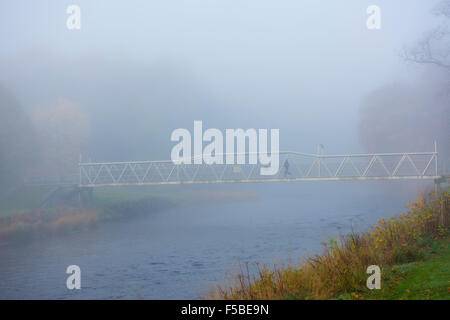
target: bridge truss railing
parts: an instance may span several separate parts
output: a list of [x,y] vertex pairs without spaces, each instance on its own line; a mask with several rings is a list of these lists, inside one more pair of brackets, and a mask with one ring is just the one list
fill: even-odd
[[79,163],[79,185],[88,187],[130,185],[183,184],[216,183],[248,182],[311,181],[353,180],[434,179],[439,178],[438,171],[437,152],[390,153],[368,154],[354,154],[332,155],[310,154],[287,151],[278,153],[279,157],[279,171],[274,175],[260,175],[261,164],[248,164],[250,153],[245,153],[245,164],[176,164],[170,160],[158,161],[146,161],[83,163]]

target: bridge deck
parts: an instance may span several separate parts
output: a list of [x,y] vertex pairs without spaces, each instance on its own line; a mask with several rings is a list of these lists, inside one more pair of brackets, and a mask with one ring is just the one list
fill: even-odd
[[244,154],[246,164],[176,164],[169,160],[159,161],[110,162],[98,163],[79,163],[79,187],[89,187],[135,185],[188,184],[225,183],[274,182],[323,181],[372,180],[427,179],[437,179],[441,178],[437,170],[437,152],[393,153],[375,154],[321,155],[307,154],[292,152],[279,152],[279,169],[276,175],[260,175],[261,164],[248,164],[249,154]]

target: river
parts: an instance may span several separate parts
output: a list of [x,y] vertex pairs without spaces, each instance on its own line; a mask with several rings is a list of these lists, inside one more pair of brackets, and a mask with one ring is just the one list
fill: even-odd
[[[208,187],[208,190],[242,190],[256,192],[257,199],[235,202],[213,201],[176,207],[135,217],[102,223],[98,228],[29,243],[0,247],[0,299],[196,299],[206,292],[208,285],[224,281],[224,276],[242,262],[285,263],[291,259],[295,261],[321,251],[321,244],[330,237],[349,232],[353,229],[359,231],[365,230],[379,219],[405,212],[404,205],[415,197],[413,193],[405,191],[406,182],[346,182],[306,183],[233,185]],[[81,267],[81,290],[70,290],[66,289],[66,267],[73,264]]]

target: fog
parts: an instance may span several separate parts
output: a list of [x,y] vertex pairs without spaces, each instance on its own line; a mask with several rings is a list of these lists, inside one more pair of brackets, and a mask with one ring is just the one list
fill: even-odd
[[[211,1],[79,1],[82,17],[81,30],[68,30],[65,25],[68,15],[64,12],[71,1],[2,2],[1,18],[0,83],[14,93],[24,110],[34,110],[54,104],[59,97],[79,104],[89,118],[92,132],[87,149],[83,153],[96,160],[166,159],[170,156],[170,132],[179,127],[192,129],[193,120],[203,120],[206,127],[229,128],[280,128],[280,148],[312,153],[320,142],[328,153],[361,152],[357,130],[360,106],[365,95],[384,84],[418,77],[422,71],[416,66],[408,66],[399,56],[402,47],[414,42],[425,31],[436,23],[436,18],[429,14],[434,2],[414,1],[381,1],[382,30],[367,30],[366,25],[368,1],[281,1],[247,1],[243,2]],[[431,151],[433,141],[428,142]]]
[[[146,160],[170,160],[172,146],[171,133],[180,127],[192,131],[196,120],[202,120],[204,129],[279,129],[279,149],[313,154],[321,144],[325,154],[433,151],[436,141],[439,153],[439,168],[450,168],[450,31],[450,0],[376,0],[381,10],[381,29],[369,29],[367,8],[375,2],[363,0],[168,0],[135,1],[111,0],[57,0],[0,2],[0,235],[13,233],[8,214],[18,213],[16,221],[38,221],[30,230],[47,230],[44,221],[50,221],[55,229],[56,212],[66,219],[70,209],[42,207],[48,197],[33,208],[27,206],[31,198],[49,194],[45,188],[26,193],[21,188],[37,180],[54,181],[78,173],[78,162],[104,162]],[[134,297],[137,284],[146,284],[145,295],[152,298],[193,298],[197,287],[217,278],[236,260],[249,259],[271,263],[276,258],[286,261],[289,255],[297,258],[306,253],[315,253],[326,236],[353,230],[354,223],[363,230],[380,218],[399,213],[405,204],[428,186],[425,181],[333,182],[192,186],[132,187],[126,190],[94,188],[94,205],[103,205],[100,214],[92,203],[84,205],[80,189],[72,186],[77,193],[74,225],[99,221],[118,208],[127,214],[137,208],[149,215],[106,223],[98,230],[75,233],[67,232],[58,242],[34,242],[33,247],[9,248],[0,252],[0,297],[81,298],[106,298],[118,287],[129,297]],[[69,261],[82,264],[91,285],[84,295],[71,296],[61,284],[60,273]],[[69,29],[67,7],[73,4],[79,6],[81,13],[81,29]],[[163,207],[158,200],[172,198],[185,205]],[[37,286],[50,274],[48,289]],[[33,210],[41,209],[37,219]]]

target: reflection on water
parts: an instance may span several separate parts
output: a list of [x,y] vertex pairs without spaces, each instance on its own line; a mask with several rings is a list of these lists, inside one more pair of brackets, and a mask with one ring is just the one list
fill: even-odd
[[[84,231],[57,238],[38,241],[34,243],[0,248],[0,298],[37,299],[107,299],[111,298],[140,299],[171,299],[198,298],[208,285],[222,280],[226,272],[232,270],[237,262],[252,262],[279,263],[320,252],[322,242],[335,235],[348,233],[352,227],[362,231],[380,218],[403,212],[405,203],[412,200],[412,196],[402,192],[392,195],[393,188],[374,182],[338,182],[334,183],[303,183],[232,186],[232,190],[252,190],[257,192],[259,198],[247,202],[202,204],[181,208],[174,208],[130,219],[104,223],[98,229]],[[66,267],[72,263],[81,267],[81,290],[66,290]],[[225,187],[213,186],[218,190]],[[398,183],[398,190],[403,185]]]

